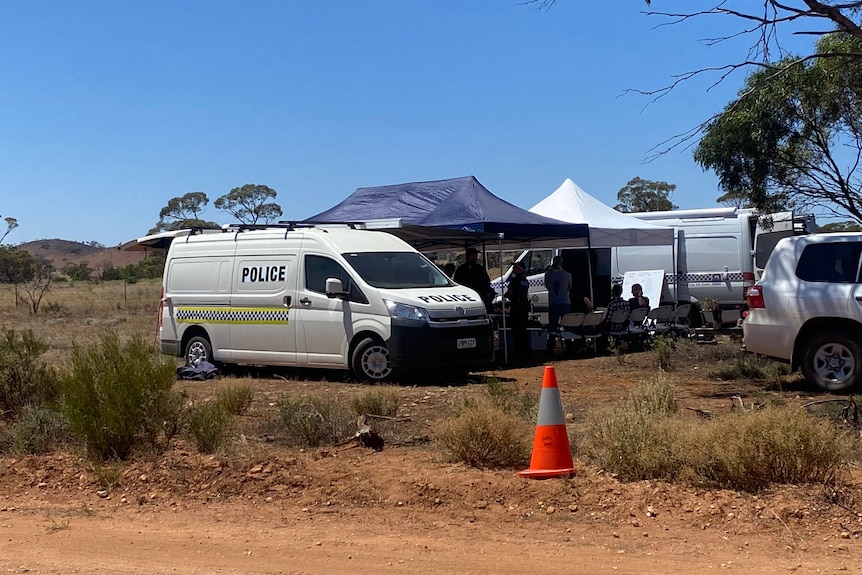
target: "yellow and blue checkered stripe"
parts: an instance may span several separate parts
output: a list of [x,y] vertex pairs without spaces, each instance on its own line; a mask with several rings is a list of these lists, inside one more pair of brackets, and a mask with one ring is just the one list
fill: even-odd
[[280,307],[276,308],[264,307],[227,307],[205,306],[195,306],[193,307],[177,307],[175,312],[177,323],[244,324],[288,324],[289,308]]

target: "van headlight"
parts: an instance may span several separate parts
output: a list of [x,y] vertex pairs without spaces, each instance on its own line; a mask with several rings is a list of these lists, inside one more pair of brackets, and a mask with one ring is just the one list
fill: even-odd
[[392,318],[417,321],[426,322],[428,321],[428,313],[426,309],[419,307],[401,303],[394,302],[389,300],[384,300],[387,307]]

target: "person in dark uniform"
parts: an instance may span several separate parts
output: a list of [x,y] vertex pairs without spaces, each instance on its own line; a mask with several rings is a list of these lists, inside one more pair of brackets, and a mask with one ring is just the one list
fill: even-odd
[[529,290],[529,281],[525,274],[525,265],[520,262],[514,262],[512,273],[508,281],[505,296],[509,301],[509,326],[511,330],[513,343],[512,357],[518,361],[524,361],[530,359],[531,351],[527,328],[530,309]]
[[469,247],[466,251],[466,259],[465,263],[458,267],[455,271],[452,279],[457,283],[470,288],[477,292],[487,308],[493,300],[494,294],[487,271],[484,266],[478,263],[478,257],[479,251],[473,247]]

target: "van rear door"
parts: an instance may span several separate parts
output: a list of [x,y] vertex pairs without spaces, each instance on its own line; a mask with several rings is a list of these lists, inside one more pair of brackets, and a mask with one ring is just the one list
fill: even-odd
[[[754,257],[754,270],[755,280],[759,280],[770,256],[779,240],[788,237],[802,233],[809,233],[814,230],[807,229],[809,218],[794,218],[793,212],[788,211],[774,213],[760,218],[753,216],[756,221],[755,225],[753,253]],[[801,229],[799,223],[803,224]]]

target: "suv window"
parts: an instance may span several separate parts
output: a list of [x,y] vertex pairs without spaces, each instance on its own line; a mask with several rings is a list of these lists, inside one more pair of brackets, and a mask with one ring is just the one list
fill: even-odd
[[858,283],[860,251],[862,253],[862,242],[837,242],[835,243],[817,243],[806,246],[802,253],[797,266],[796,275],[804,281],[841,283]]
[[368,303],[367,299],[352,279],[350,275],[338,262],[326,257],[314,255],[306,255],[305,260],[305,269],[306,289],[320,293],[325,293],[325,283],[327,278],[336,278],[341,280],[343,288],[350,294],[349,299],[352,301],[362,303]]

